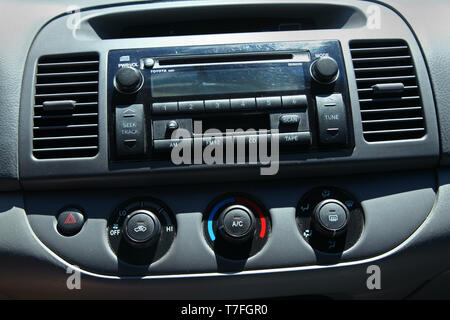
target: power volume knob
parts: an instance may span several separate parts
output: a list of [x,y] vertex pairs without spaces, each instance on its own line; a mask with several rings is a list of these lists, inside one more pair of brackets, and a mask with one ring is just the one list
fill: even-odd
[[131,67],[125,67],[118,70],[115,75],[114,80],[114,86],[119,92],[127,94],[131,94],[137,92],[141,87],[143,83],[143,78],[142,74],[138,69]]
[[311,66],[311,74],[314,80],[322,84],[330,84],[334,82],[338,77],[339,70],[337,62],[333,58],[329,57],[321,57],[316,59]]

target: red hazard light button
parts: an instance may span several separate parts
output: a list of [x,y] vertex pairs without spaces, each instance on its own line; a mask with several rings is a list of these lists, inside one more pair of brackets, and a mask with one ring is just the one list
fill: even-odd
[[58,215],[57,222],[57,228],[59,232],[63,235],[67,236],[71,236],[77,234],[81,229],[84,223],[84,217],[82,212],[77,209],[71,208],[65,210]]

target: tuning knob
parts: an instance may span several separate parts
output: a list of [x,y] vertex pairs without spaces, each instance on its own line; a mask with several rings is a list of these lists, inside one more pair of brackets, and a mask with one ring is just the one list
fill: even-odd
[[158,219],[152,212],[145,210],[138,210],[133,212],[128,216],[124,222],[123,229],[123,233],[125,236],[125,238],[131,245],[139,247],[145,247],[149,246],[155,242],[159,238],[161,227],[160,221]]
[[123,67],[118,70],[115,75],[114,80],[114,86],[119,92],[127,94],[131,94],[137,92],[141,87],[143,83],[143,76],[141,72],[137,69],[132,67]]
[[316,59],[311,66],[311,74],[314,80],[322,84],[329,84],[335,82],[338,77],[339,70],[337,62],[333,58],[329,57],[321,57]]
[[249,240],[253,235],[255,231],[255,219],[253,214],[250,209],[244,206],[240,205],[233,205],[224,209],[220,215],[218,219],[218,229],[220,233],[224,239],[230,242],[241,242]]
[[337,200],[333,199],[329,199],[321,202],[315,207],[314,212],[314,220],[316,227],[316,229],[326,235],[332,237],[345,231],[348,222],[349,216],[349,212],[346,206],[341,202]]

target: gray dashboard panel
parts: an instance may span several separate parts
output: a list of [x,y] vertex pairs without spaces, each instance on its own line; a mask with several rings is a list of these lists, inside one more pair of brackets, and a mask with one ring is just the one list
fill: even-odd
[[[277,32],[203,35],[145,38],[134,38],[101,40],[88,23],[89,19],[99,15],[125,13],[132,14],[145,12],[150,14],[167,7],[174,9],[197,6],[238,8],[247,5],[284,5],[296,3],[295,1],[277,2],[266,1],[224,2],[181,2],[146,4],[82,12],[80,28],[72,31],[66,27],[68,17],[62,17],[51,22],[38,34],[30,50],[24,77],[30,80],[23,85],[20,130],[21,135],[20,156],[20,179],[25,188],[40,189],[44,183],[46,188],[73,187],[82,187],[87,180],[91,186],[103,186],[106,181],[115,187],[175,183],[185,181],[184,175],[193,176],[198,181],[208,182],[211,171],[219,180],[258,179],[259,171],[253,166],[232,165],[226,166],[216,165],[205,170],[205,166],[201,165],[192,166],[188,168],[162,167],[157,163],[146,163],[142,164],[122,163],[116,167],[108,163],[107,116],[107,103],[106,99],[107,81],[106,72],[108,51],[123,48],[148,48],[243,43],[251,42],[296,41],[333,38],[340,40],[347,72],[354,125],[355,147],[351,153],[338,156],[324,152],[313,156],[303,155],[288,156],[281,166],[277,178],[300,176],[334,175],[338,172],[345,174],[372,171],[394,170],[432,167],[438,164],[439,145],[434,103],[428,76],[417,42],[405,23],[393,11],[380,6],[380,14],[384,22],[379,29],[371,29],[358,24],[333,30],[332,37],[327,29]],[[31,155],[32,145],[31,139],[34,72],[37,59],[42,55],[56,53],[84,52],[97,51],[100,55],[99,106],[99,154],[94,158],[38,160]],[[348,44],[351,39],[400,38],[407,40],[413,55],[421,91],[424,108],[427,133],[422,139],[404,141],[369,143],[363,139],[361,119],[353,69]],[[370,3],[342,1],[339,3],[354,9],[358,12],[365,12]],[[330,2],[317,0],[317,4],[325,4]],[[329,161],[333,161],[333,166],[329,166]],[[122,178],[129,174],[129,179]]]
[[[131,267],[118,260],[111,250],[107,238],[106,221],[119,204],[129,199],[151,197],[161,200],[177,215],[177,236],[168,254],[148,267],[149,275],[166,274],[189,274],[217,272],[223,265],[228,263],[214,253],[207,245],[202,228],[202,216],[212,200],[218,196],[232,192],[247,193],[259,200],[269,209],[272,222],[272,229],[267,243],[261,252],[250,258],[245,263],[244,270],[253,270],[316,265],[324,263],[336,263],[359,260],[380,255],[394,248],[410,236],[422,223],[432,208],[435,198],[435,179],[432,171],[403,174],[387,174],[382,177],[373,175],[348,177],[343,181],[339,179],[301,180],[230,184],[211,184],[194,188],[181,186],[163,187],[152,189],[115,189],[98,191],[94,193],[81,191],[44,193],[36,192],[25,194],[26,209],[32,229],[44,244],[61,257],[87,271],[101,274],[116,275],[147,274],[147,267]],[[321,186],[335,186],[346,190],[361,202],[364,211],[365,221],[363,234],[357,244],[340,255],[328,256],[312,249],[301,236],[295,221],[295,209],[301,196],[312,188]],[[73,237],[62,236],[56,229],[56,215],[65,207],[78,206],[84,210],[87,220],[82,230]]]
[[[143,280],[121,279],[121,280],[98,276],[91,273],[82,273],[82,290],[68,290],[66,286],[67,274],[65,268],[68,264],[46,249],[30,232],[20,193],[2,199],[3,207],[14,208],[2,213],[1,234],[7,237],[10,241],[0,243],[0,256],[5,263],[0,264],[2,279],[0,283],[0,291],[11,297],[19,298],[34,297],[49,298],[53,297],[66,298],[98,297],[109,298],[137,298],[172,299],[189,297],[193,299],[248,298],[297,295],[320,295],[337,298],[373,298],[382,297],[386,299],[407,297],[416,289],[450,267],[450,257],[440,254],[450,243],[449,231],[450,223],[448,216],[449,204],[438,200],[450,197],[450,172],[443,170],[438,173],[439,181],[438,198],[428,218],[411,237],[397,247],[385,254],[369,259],[327,267],[286,268],[278,270],[248,271],[235,274],[199,274],[192,277],[152,277]],[[366,268],[374,263],[382,269],[382,290],[369,291],[366,286],[367,275]],[[12,243],[23,254],[11,254]],[[27,272],[31,266],[40,276]],[[40,290],[44,285],[47,290]]]
[[[118,280],[98,277],[94,274],[83,273],[83,290],[66,290],[66,263],[51,252],[35,237],[28,223],[22,193],[3,192],[0,197],[0,280],[0,295],[16,298],[76,297],[155,298],[249,298],[309,294],[326,295],[332,297],[405,297],[421,285],[450,268],[450,259],[446,253],[450,240],[450,222],[448,217],[450,193],[450,173],[444,169],[438,172],[439,183],[438,196],[429,217],[410,238],[390,252],[375,259],[327,268],[286,268],[278,271],[246,272],[232,275],[212,274],[214,283],[208,275],[199,274],[193,277],[153,278],[142,281],[127,279]],[[1,1],[2,14],[9,18],[0,19],[1,30],[16,30],[17,37],[5,32],[0,34],[2,45],[0,57],[0,69],[4,75],[0,82],[0,136],[0,190],[16,190],[20,188],[18,169],[18,121],[21,81],[28,49],[39,29],[56,16],[62,14],[73,1],[17,1],[13,2]],[[421,0],[390,0],[389,4],[399,10],[413,28],[429,69],[440,123],[441,147],[444,154],[441,164],[448,164],[447,144],[448,73],[441,72],[447,68],[446,58],[449,46],[444,40],[449,21],[446,17],[449,4],[444,0],[433,0],[426,8]],[[374,263],[380,265],[383,271],[383,289],[377,292],[369,291],[365,286],[367,265]],[[28,187],[43,188],[57,188],[50,183],[58,181],[58,186],[73,187],[75,181],[79,187],[89,186],[89,176],[83,179],[47,180],[48,185],[28,181]],[[100,6],[113,3],[107,0],[76,1],[80,7]],[[423,180],[431,183],[415,194],[431,199],[433,180],[429,177]],[[112,180],[117,187],[123,182],[123,176],[118,175]],[[408,164],[391,165],[391,169],[405,169]],[[154,184],[165,183],[165,179],[154,176]],[[337,184],[343,184],[347,177],[340,177],[335,180]],[[191,178],[198,176],[195,172],[184,175]],[[277,215],[286,208],[272,210]],[[100,191],[103,197],[110,192],[121,191]],[[312,185],[304,185],[296,190],[302,190]],[[395,208],[404,214],[403,206]],[[95,177],[100,187],[101,177]],[[400,180],[405,179],[407,175],[399,175]],[[195,212],[190,212],[191,217],[195,220]],[[411,232],[416,228],[412,226],[407,232]],[[423,19],[424,11],[429,18]],[[131,179],[140,174],[127,176]],[[35,198],[32,192],[27,197]],[[337,164],[335,170],[342,170]],[[141,185],[149,184],[142,180]],[[116,4],[126,2],[117,0]],[[102,224],[100,216],[97,223]],[[417,166],[411,161],[411,167]],[[190,231],[186,225],[186,232]]]
[[[21,83],[22,79],[20,70],[24,69],[27,52],[37,32],[54,17],[64,14],[73,1],[60,1],[56,2],[42,1],[11,1],[1,0],[3,19],[1,19],[2,30],[16,30],[21,32],[13,37],[8,33],[2,33],[2,41],[1,68],[3,76],[0,82],[2,93],[0,98],[2,117],[1,127],[2,137],[2,153],[1,164],[2,176],[0,186],[3,190],[10,190],[19,188],[18,177],[18,140],[14,137],[18,137],[18,119]],[[446,129],[448,123],[446,115],[448,91],[446,73],[441,71],[446,69],[445,60],[449,47],[441,37],[445,35],[449,21],[445,18],[449,3],[445,0],[435,0],[425,7],[422,0],[389,0],[378,3],[386,4],[397,10],[406,20],[412,28],[419,41],[431,73],[440,124],[441,143],[445,154],[448,147]],[[113,1],[104,0],[88,1],[77,0],[76,4],[81,8],[96,7],[107,5],[114,5],[134,2],[125,0]],[[430,19],[434,20],[432,24],[428,23]],[[447,160],[444,155],[443,164]],[[430,18],[424,18],[424,15]]]

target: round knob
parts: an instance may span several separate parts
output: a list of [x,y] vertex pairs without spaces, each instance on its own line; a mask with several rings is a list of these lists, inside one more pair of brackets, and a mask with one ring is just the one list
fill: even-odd
[[143,81],[143,77],[141,73],[138,69],[131,67],[125,67],[118,70],[114,78],[114,84],[117,90],[122,93],[131,94],[137,92],[141,88]]
[[318,82],[324,84],[329,84],[337,80],[339,69],[337,63],[333,58],[329,57],[321,57],[315,60],[311,66],[311,74],[314,79]]
[[218,219],[218,229],[223,238],[231,242],[237,242],[245,241],[250,239],[254,233],[255,229],[255,219],[253,214],[250,209],[244,206],[240,205],[233,205],[226,208],[220,215]]
[[344,231],[347,225],[349,217],[349,212],[346,206],[341,202],[337,200],[332,199],[328,199],[321,202],[315,207],[314,212],[314,220],[319,231],[329,236],[334,236]]
[[123,231],[124,234],[129,243],[136,246],[148,246],[155,242],[159,238],[161,227],[161,225],[158,219],[152,212],[145,210],[138,210],[133,212],[128,216],[124,222]]

